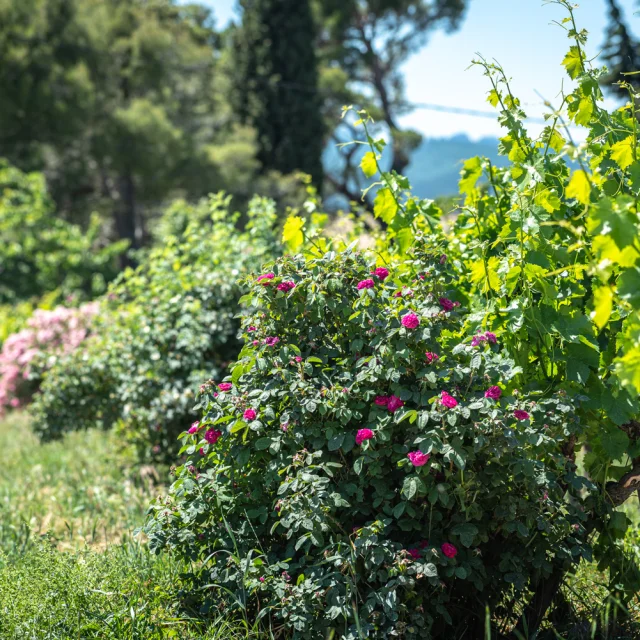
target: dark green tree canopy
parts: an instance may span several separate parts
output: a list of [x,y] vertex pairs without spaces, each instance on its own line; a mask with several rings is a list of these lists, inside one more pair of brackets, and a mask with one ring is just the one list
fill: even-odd
[[316,29],[308,0],[242,0],[243,24],[236,32],[234,44],[236,64],[236,105],[244,121],[254,126],[257,132],[258,158],[264,171],[275,170],[285,174],[300,170],[311,175],[318,185],[322,180],[322,166],[323,123],[321,115],[321,103],[318,91],[318,74],[315,47]]

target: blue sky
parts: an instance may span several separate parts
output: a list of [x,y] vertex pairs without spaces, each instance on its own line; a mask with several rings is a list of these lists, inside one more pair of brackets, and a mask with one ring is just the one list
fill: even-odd
[[[491,110],[486,102],[487,80],[478,68],[467,69],[476,52],[500,62],[512,79],[512,89],[526,105],[525,109],[530,116],[541,116],[543,109],[535,90],[553,103],[567,79],[560,64],[569,45],[564,31],[552,22],[563,18],[565,14],[561,7],[538,0],[471,0],[462,28],[453,34],[435,33],[424,48],[410,58],[404,68],[408,96],[411,101],[482,110]],[[403,125],[413,127],[428,137],[442,137],[464,132],[473,139],[499,135],[501,129],[493,119],[463,115],[442,113],[424,109],[417,109],[402,119]],[[591,58],[600,52],[607,22],[606,0],[582,0],[575,14],[579,28],[586,28],[590,34],[588,53]],[[212,7],[219,27],[237,17],[235,0],[200,0]],[[640,14],[634,0],[618,0],[625,12],[627,20],[635,32],[640,32]],[[532,124],[531,130],[539,128]]]

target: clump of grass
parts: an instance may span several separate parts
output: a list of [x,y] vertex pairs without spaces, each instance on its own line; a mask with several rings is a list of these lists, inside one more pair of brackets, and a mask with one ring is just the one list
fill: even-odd
[[0,423],[0,449],[3,453],[3,463],[0,467],[0,549],[7,555],[22,554],[46,532],[64,550],[87,545],[98,549],[126,539],[131,531],[141,523],[152,495],[162,489],[153,486],[151,473],[142,473],[133,466],[133,461],[119,446],[111,432],[95,431],[72,433],[62,441],[42,445],[31,432],[28,415],[17,413]]

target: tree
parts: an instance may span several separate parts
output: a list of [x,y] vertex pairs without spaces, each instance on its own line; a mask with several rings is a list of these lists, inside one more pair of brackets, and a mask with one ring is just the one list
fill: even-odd
[[258,158],[263,171],[275,170],[285,174],[299,170],[311,175],[318,186],[322,180],[322,164],[323,126],[320,97],[317,89],[318,76],[315,46],[315,25],[308,0],[243,0],[243,24],[236,32],[234,42],[236,77],[235,103],[243,121],[253,126],[257,130]]
[[[390,165],[392,170],[401,173],[410,162],[410,153],[421,143],[420,133],[400,128],[399,117],[411,110],[411,106],[406,100],[401,67],[408,57],[424,46],[430,32],[438,28],[455,29],[462,19],[469,0],[324,0],[316,2],[315,8],[322,21],[319,46],[322,63],[322,84],[326,106],[325,117],[332,125],[330,143],[334,144],[355,139],[359,133],[348,119],[336,128],[336,108],[347,103],[367,109],[374,119],[385,126],[391,136]],[[342,150],[341,170],[327,175],[335,190],[352,199],[360,199],[360,178],[355,166],[359,160],[355,145]]]
[[609,23],[606,34],[606,40],[603,52],[603,57],[609,68],[609,73],[604,80],[610,87],[611,91],[627,99],[629,95],[627,90],[614,84],[624,80],[636,88],[640,87],[640,81],[637,76],[632,75],[626,77],[622,75],[640,70],[640,45],[629,31],[616,0],[607,0],[609,8]]
[[[159,210],[166,199],[175,195],[198,198],[215,189],[243,187],[256,176],[254,136],[251,131],[240,129],[228,103],[220,40],[208,9],[198,5],[178,5],[172,0],[28,0],[21,4],[0,0],[0,54],[4,63],[0,69],[0,153],[23,170],[43,170],[61,216],[88,223],[89,214],[95,210],[113,219],[114,234],[136,247],[147,238],[146,221]],[[233,172],[222,166],[229,158],[229,145],[233,154]]]

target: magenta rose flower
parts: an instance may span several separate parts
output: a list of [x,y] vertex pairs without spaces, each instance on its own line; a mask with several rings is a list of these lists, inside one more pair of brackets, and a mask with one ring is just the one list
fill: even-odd
[[266,337],[264,341],[265,345],[270,346],[274,346],[281,340],[277,337]]
[[443,310],[448,312],[452,311],[454,307],[454,303],[450,300],[446,298],[439,298],[439,303]]
[[387,396],[376,396],[374,403],[378,406],[382,406],[386,407],[388,405],[389,401],[389,397]]
[[483,335],[476,335],[472,338],[471,345],[472,346],[477,346],[486,341],[486,337]]
[[247,330],[247,332],[254,332],[258,329],[254,326],[249,326]]
[[495,344],[497,342],[497,338],[495,334],[491,332],[486,332],[485,335],[486,339],[491,343]]
[[285,281],[277,285],[276,289],[284,292],[287,292],[291,290],[296,286],[294,282],[292,281]]
[[439,357],[436,353],[432,352],[426,352],[426,358],[429,363],[433,363],[435,361],[439,359]]
[[249,408],[244,411],[243,415],[243,419],[251,421],[256,419],[257,415],[256,411],[251,408]]
[[295,356],[294,360],[298,363],[300,363],[302,361],[302,357],[300,356]]
[[199,428],[199,421],[195,421],[197,422],[193,422],[191,426],[188,431],[189,434],[193,434],[197,432]]
[[418,450],[419,451],[414,451],[407,454],[407,456],[414,467],[419,467],[423,466],[427,463],[430,458],[430,454],[425,454]]
[[381,280],[385,280],[389,275],[389,270],[383,267],[378,267],[371,273],[380,279]]
[[266,274],[261,275],[256,279],[256,283],[262,283],[263,285],[267,285],[271,282],[270,281],[274,279],[275,275],[274,273],[268,273]]
[[232,383],[224,382],[218,385],[219,390],[224,392],[229,391],[232,389]]
[[392,413],[404,406],[404,402],[398,397],[394,395],[391,395],[388,400],[387,407],[388,411],[392,412]]
[[412,312],[407,314],[403,316],[401,320],[401,324],[405,327],[409,329],[414,329],[418,327],[420,323],[420,319],[419,319],[418,315]]
[[374,438],[374,434],[372,430],[365,428],[366,429],[361,429],[357,432],[355,440],[357,445],[361,445],[364,441],[369,440]]
[[485,392],[484,397],[496,400],[500,398],[502,393],[500,387],[496,386],[490,386]]
[[407,550],[408,554],[415,560],[419,559],[421,554],[419,550],[415,548],[413,548]]
[[359,282],[358,281],[357,288],[359,290],[374,288],[375,284],[373,279],[366,279]]
[[443,391],[441,395],[441,402],[445,407],[450,408],[454,408],[458,405],[458,401],[452,396],[445,391]]
[[221,431],[212,429],[206,431],[204,438],[210,444],[215,444],[222,435]]
[[522,421],[526,420],[530,417],[528,412],[527,412],[523,410],[516,410],[512,413],[517,420]]
[[449,543],[446,543],[442,544],[441,549],[444,555],[448,558],[453,558],[457,555],[458,551],[456,547],[453,545]]

